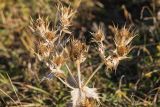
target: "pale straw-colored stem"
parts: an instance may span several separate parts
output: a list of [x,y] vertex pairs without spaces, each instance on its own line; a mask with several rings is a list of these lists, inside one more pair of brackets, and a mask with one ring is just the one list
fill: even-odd
[[96,73],[103,65],[103,63],[101,63],[95,70],[88,79],[85,83],[83,87],[86,86],[87,86],[87,85]]
[[57,77],[62,83],[68,87],[73,90],[74,88],[64,81],[64,80],[59,77]]
[[106,56],[104,55],[104,51],[105,49],[103,43],[101,42],[100,44],[103,51],[103,53],[99,52],[99,55],[104,62]]
[[121,89],[122,83],[122,79],[126,76],[122,75],[119,82],[119,89]]
[[76,85],[78,84],[73,75],[73,74],[67,64],[64,65],[66,66],[69,73],[74,81]]
[[78,75],[78,81],[79,87],[81,90],[81,77],[80,66],[80,62],[78,61],[76,62]]
[[[60,77],[56,76],[63,84],[72,89],[75,89],[71,86],[66,82],[62,79]],[[55,69],[58,71],[58,68]]]

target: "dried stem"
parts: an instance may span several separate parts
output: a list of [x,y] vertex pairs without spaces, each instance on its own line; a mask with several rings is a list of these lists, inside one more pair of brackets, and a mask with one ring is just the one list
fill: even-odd
[[78,59],[76,62],[78,75],[78,81],[79,87],[81,90],[81,76],[80,67],[80,63]]
[[105,63],[101,63],[92,74],[85,83],[83,87],[87,85],[96,73],[103,65]]
[[66,63],[65,66],[66,66],[68,71],[75,83],[76,85],[77,83],[77,82],[74,77],[70,69]]
[[67,83],[59,77],[57,77],[60,81],[68,87],[73,90],[74,88]]

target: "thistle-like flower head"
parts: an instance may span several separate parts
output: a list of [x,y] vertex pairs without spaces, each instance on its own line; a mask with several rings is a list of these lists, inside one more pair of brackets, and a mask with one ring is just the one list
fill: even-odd
[[115,52],[119,57],[123,57],[123,58],[127,56],[130,51],[132,50],[131,43],[131,42],[136,35],[132,30],[131,32],[129,27],[129,29],[124,26],[123,28],[119,29],[115,28],[115,35],[114,39],[116,47]]
[[94,34],[93,32],[92,34],[94,38],[94,41],[97,42],[98,42],[102,43],[105,39],[104,29],[103,26],[99,26],[96,30]]
[[39,18],[35,20],[36,21],[31,20],[30,25],[31,26],[29,26],[31,30],[34,34],[42,37],[43,39],[45,32],[49,31],[48,30],[48,25],[49,25],[47,21],[43,21],[45,20],[43,19],[39,16]]
[[55,56],[54,54],[52,61],[51,62],[56,68],[60,68],[65,62],[65,59],[62,53],[61,54],[57,54],[57,52]]
[[88,48],[85,43],[83,43],[79,40],[73,40],[72,42],[71,40],[70,54],[70,56],[73,61],[77,61],[82,62],[86,59],[86,54],[88,50]]
[[69,34],[71,33],[68,28],[71,26],[73,17],[76,12],[76,11],[69,7],[65,7],[60,5],[58,6],[59,14],[60,14],[59,17],[61,28],[62,31],[66,33],[70,33]]
[[51,49],[46,43],[40,42],[38,46],[38,54],[43,58],[41,59],[49,57],[51,52]]
[[48,31],[44,33],[44,37],[47,42],[50,43],[54,43],[57,39],[58,38],[56,34],[56,31]]
[[114,39],[116,46],[126,46],[130,44],[133,39],[136,35],[131,31],[130,32],[130,27],[129,29],[124,26],[124,27],[120,29],[116,28],[113,29],[115,29],[115,33],[114,31],[115,35]]

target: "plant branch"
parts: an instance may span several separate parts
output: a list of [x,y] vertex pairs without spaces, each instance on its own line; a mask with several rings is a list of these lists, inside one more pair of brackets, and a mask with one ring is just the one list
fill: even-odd
[[95,70],[85,83],[84,86],[86,86],[90,81],[96,73],[103,65],[103,63],[101,63]]
[[59,77],[57,77],[62,83],[68,87],[73,90],[74,88],[67,83]]
[[78,84],[76,80],[73,75],[73,74],[67,64],[64,65],[66,66],[69,73],[74,81],[76,85]]
[[79,88],[81,89],[81,77],[80,66],[80,62],[78,60],[76,63],[77,67],[78,77]]

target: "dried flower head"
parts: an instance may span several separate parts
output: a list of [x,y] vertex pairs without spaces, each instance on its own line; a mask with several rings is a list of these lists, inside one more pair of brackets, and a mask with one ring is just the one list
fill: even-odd
[[37,51],[38,49],[38,55],[39,59],[43,59],[48,57],[49,58],[51,54],[52,51],[52,54],[55,48],[55,43],[58,38],[57,33],[56,35],[57,31],[57,30],[55,31],[51,30],[53,31],[49,30],[49,22],[47,20],[43,20],[39,15],[39,18],[38,19],[34,21],[32,19],[32,22],[30,28],[33,32],[35,34],[39,37],[38,40],[39,38],[37,49],[38,47]]
[[57,68],[59,68],[65,63],[65,59],[62,53],[58,55],[57,53],[54,57],[53,55],[53,59],[51,63]]
[[35,21],[34,26],[35,27],[41,27],[45,25],[45,21],[39,16],[39,18]]
[[130,28],[128,29],[124,26],[123,28],[119,29],[115,28],[115,33],[114,31],[115,35],[114,40],[115,41],[115,45],[118,46],[126,46],[130,44],[133,39],[136,35],[132,32],[131,33]]
[[71,91],[71,96],[73,107],[84,107],[82,106],[87,107],[87,105],[91,105],[92,103],[92,106],[93,107],[97,105],[93,105],[94,104],[96,104],[92,102],[95,101],[99,102],[99,97],[97,92],[95,91],[97,91],[96,88],[83,87],[83,89],[75,88]]
[[62,28],[61,29],[63,32],[71,34],[69,33],[71,33],[68,28],[71,26],[73,17],[76,12],[76,11],[69,7],[60,6],[59,4],[58,8],[60,15],[59,14],[60,23]]
[[107,68],[107,70],[114,70],[115,69],[116,70],[120,60],[119,59],[117,56],[107,56],[109,57],[105,58],[104,62]]
[[53,41],[57,40],[56,32],[50,31],[48,31],[44,33],[44,35],[47,41],[50,42],[55,42]]
[[[95,38],[96,38],[96,36],[98,37],[94,40],[97,42],[99,42],[98,48],[99,54],[101,58],[107,67],[108,70],[116,70],[118,65],[120,61],[125,59],[128,58],[127,56],[132,49],[131,44],[131,42],[136,35],[135,34],[133,31],[130,31],[131,27],[129,29],[124,26],[123,28],[119,29],[115,27],[111,27],[110,25],[110,29],[114,32],[115,35],[114,40],[116,48],[112,50],[111,51],[107,57],[105,54],[105,50],[106,48],[102,41],[104,40],[104,37],[105,37],[103,32],[102,31],[102,27],[97,30],[97,31],[98,32],[93,34]],[[97,35],[99,34],[103,35],[103,36],[97,36]],[[102,39],[99,39],[97,38],[101,38]]]
[[116,47],[115,51],[114,51],[117,55],[119,57],[122,59],[128,58],[127,57],[128,53],[132,50],[131,43],[131,42],[136,35],[132,32],[131,33],[130,28],[128,29],[124,26],[123,28],[119,29],[115,28],[115,38],[114,39]]
[[119,56],[124,57],[128,55],[131,50],[132,49],[130,45],[126,46],[118,46],[116,47],[116,51],[115,54],[116,52]]
[[32,20],[30,24],[32,24],[28,27],[30,27],[31,31],[35,34],[39,36],[44,37],[44,33],[48,31],[48,23],[45,21],[39,16],[39,18],[38,19],[34,21]]
[[49,57],[51,50],[51,48],[45,43],[40,42],[38,46],[38,54],[45,58],[45,57]]
[[78,59],[79,62],[83,62],[86,58],[86,54],[88,49],[85,43],[83,43],[79,40],[73,40],[71,43],[70,52],[70,56],[73,61],[77,61]]
[[92,34],[94,38],[94,41],[97,42],[98,42],[102,43],[105,39],[104,31],[103,26],[99,26],[96,30],[96,31],[97,32],[93,33]]

